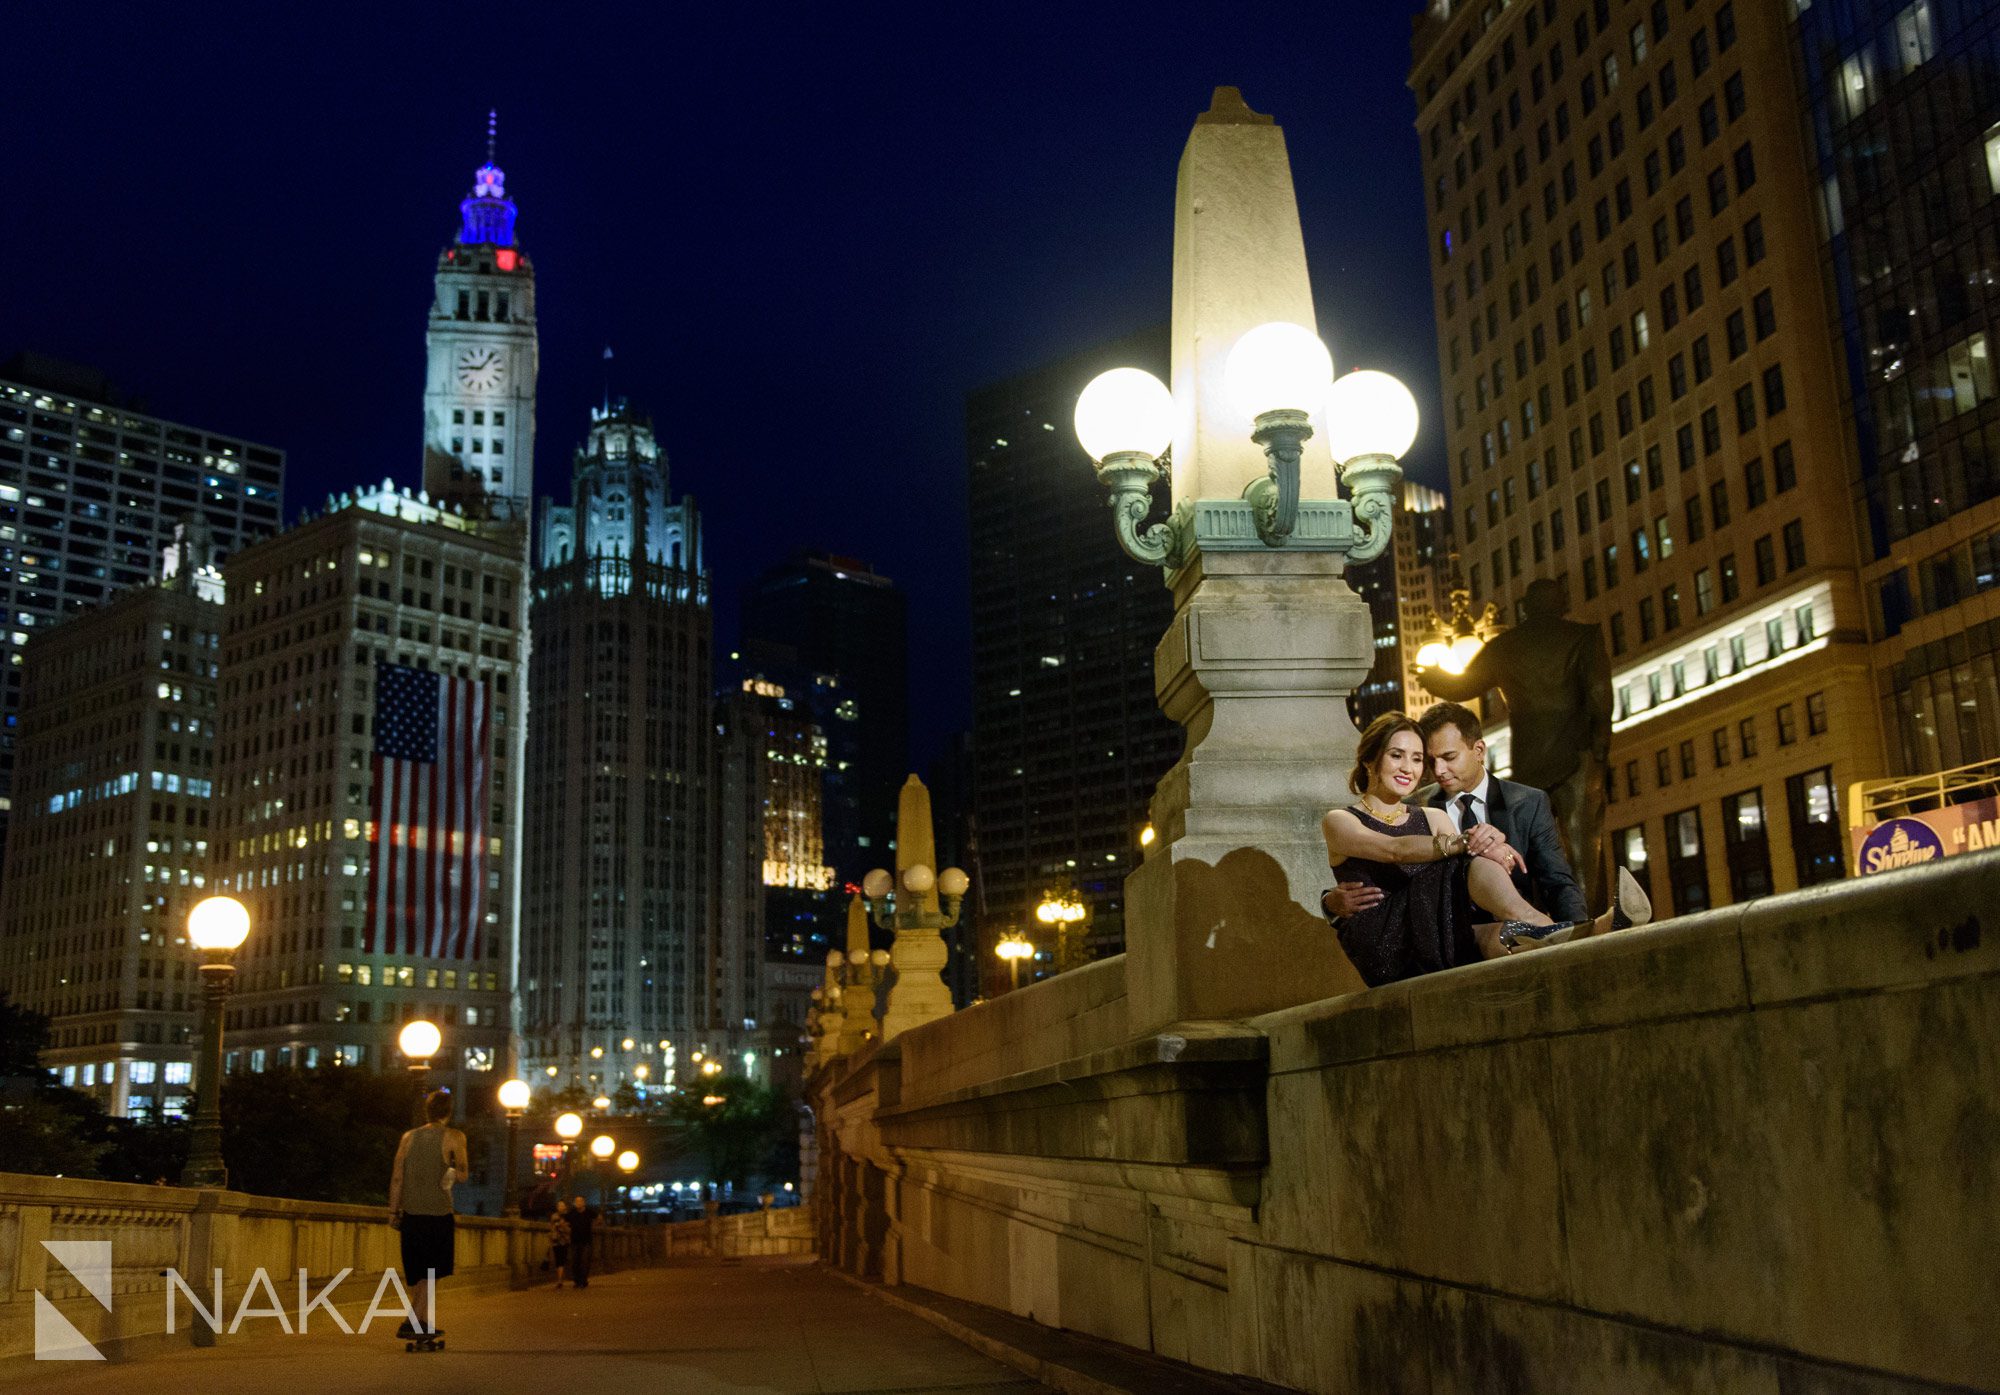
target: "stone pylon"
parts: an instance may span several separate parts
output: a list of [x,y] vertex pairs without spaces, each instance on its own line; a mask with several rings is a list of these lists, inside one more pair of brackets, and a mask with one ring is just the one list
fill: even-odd
[[904,874],[914,867],[923,867],[936,875],[935,838],[928,788],[912,774],[900,791],[897,830],[897,880],[894,921],[895,940],[890,954],[894,972],[882,1025],[883,1040],[892,1040],[899,1032],[954,1011],[950,994],[940,974],[950,954],[939,931],[956,920],[956,905],[950,918],[940,911],[939,897],[934,885],[915,892],[904,886]]
[[886,963],[877,963],[870,947],[866,902],[858,894],[850,899],[847,918],[844,984],[841,995],[843,1014],[838,1036],[837,1054],[846,1055],[861,1048],[878,1032],[878,1021],[875,1015],[878,989],[886,970]]
[[1284,135],[1271,118],[1251,111],[1233,88],[1219,88],[1209,111],[1197,118],[1178,171],[1173,273],[1172,384],[1178,416],[1172,463],[1174,501],[1193,506],[1193,548],[1183,567],[1168,575],[1177,610],[1156,652],[1156,688],[1163,710],[1186,729],[1186,749],[1156,789],[1150,816],[1159,836],[1126,884],[1128,973],[1132,1030],[1143,1033],[1177,1021],[1245,1017],[1358,987],[1316,906],[1330,875],[1318,820],[1342,801],[1357,739],[1345,701],[1373,664],[1370,612],[1342,578],[1352,528],[1344,509],[1329,513],[1337,478],[1323,439],[1307,442],[1302,467],[1300,529],[1283,547],[1265,547],[1250,528],[1242,491],[1267,470],[1250,421],[1223,393],[1223,365],[1244,332],[1274,319],[1317,328]]

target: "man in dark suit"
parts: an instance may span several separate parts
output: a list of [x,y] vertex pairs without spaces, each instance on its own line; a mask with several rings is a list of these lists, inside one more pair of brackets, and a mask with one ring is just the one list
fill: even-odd
[[[1488,824],[1500,832],[1508,846],[1519,852],[1527,867],[1513,873],[1514,882],[1526,901],[1559,922],[1588,919],[1585,897],[1564,852],[1547,794],[1537,788],[1493,777],[1486,767],[1486,746],[1478,716],[1457,703],[1440,703],[1428,709],[1418,723],[1436,784],[1412,797],[1446,812],[1461,831]],[[1383,899],[1380,890],[1359,882],[1342,883],[1322,896],[1322,908],[1331,921],[1363,911]]]
[[1461,704],[1445,702],[1427,709],[1419,721],[1436,786],[1428,801],[1431,807],[1444,809],[1462,830],[1486,823],[1497,828],[1526,861],[1526,870],[1513,873],[1516,887],[1530,903],[1559,922],[1588,919],[1585,897],[1564,851],[1548,794],[1538,788],[1494,777],[1486,768],[1486,746],[1478,716]]

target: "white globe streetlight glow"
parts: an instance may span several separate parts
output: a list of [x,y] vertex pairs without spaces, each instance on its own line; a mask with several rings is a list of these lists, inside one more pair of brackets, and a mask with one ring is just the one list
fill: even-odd
[[1449,655],[1449,645],[1441,641],[1433,640],[1422,645],[1417,653],[1415,663],[1420,668],[1438,668],[1443,666]]
[[1224,392],[1237,409],[1253,420],[1271,411],[1290,410],[1310,414],[1326,397],[1333,375],[1332,356],[1318,337],[1306,328],[1287,322],[1272,322],[1254,328],[1242,336],[1231,350],[1224,369]]
[[1368,455],[1399,459],[1411,448],[1418,430],[1419,414],[1415,399],[1404,384],[1389,374],[1374,370],[1355,370],[1335,380],[1327,394],[1325,415],[1330,454],[1340,464]]
[[599,1095],[592,1100],[592,1108],[600,1113],[611,1109],[612,1102],[611,1097],[604,1095]]
[[499,1086],[498,1099],[503,1109],[511,1111],[525,1110],[530,1103],[531,1091],[527,1082],[520,1079],[510,1079]]
[[1074,414],[1075,429],[1080,442],[1094,461],[1102,461],[1113,455],[1135,453],[1156,460],[1171,443],[1174,424],[1174,405],[1170,390],[1153,375],[1141,369],[1126,367],[1109,370],[1093,379],[1078,398]]
[[629,1173],[635,1171],[639,1165],[640,1157],[636,1151],[628,1149],[619,1153],[616,1160],[617,1166],[624,1172]]
[[930,867],[920,863],[911,866],[903,871],[901,879],[903,887],[912,893],[921,894],[930,890],[936,884],[936,875]]
[[428,1060],[434,1057],[441,1046],[442,1034],[437,1025],[423,1019],[415,1019],[406,1024],[401,1030],[398,1040],[400,1049],[405,1056],[414,1060]]
[[605,1159],[611,1157],[616,1150],[617,1146],[612,1136],[600,1134],[592,1139],[589,1148],[593,1156],[599,1159]]
[[1463,673],[1483,647],[1483,641],[1474,635],[1459,635],[1451,644],[1441,666],[1445,671],[1454,675]]
[[574,1112],[564,1112],[554,1121],[554,1129],[558,1136],[566,1141],[572,1141],[580,1135],[584,1126],[582,1118]]
[[895,884],[891,875],[886,869],[877,868],[866,874],[862,884],[864,896],[871,900],[880,900],[888,896]]
[[249,914],[243,904],[231,897],[219,895],[206,898],[195,905],[188,915],[188,933],[190,941],[200,950],[212,952],[227,952],[237,950],[246,940],[250,926]]
[[939,893],[948,897],[959,897],[964,895],[969,886],[969,877],[963,870],[953,867],[948,867],[938,874],[936,884]]

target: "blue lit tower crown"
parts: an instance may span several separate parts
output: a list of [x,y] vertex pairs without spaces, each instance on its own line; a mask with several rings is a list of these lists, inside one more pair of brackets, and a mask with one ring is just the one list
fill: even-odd
[[506,194],[504,173],[495,160],[494,118],[489,114],[487,161],[475,172],[473,191],[461,202],[458,237],[439,254],[427,334],[428,362],[425,396],[424,485],[433,497],[446,497],[505,519],[526,519],[531,498],[538,354],[532,263],[515,241],[516,205]]

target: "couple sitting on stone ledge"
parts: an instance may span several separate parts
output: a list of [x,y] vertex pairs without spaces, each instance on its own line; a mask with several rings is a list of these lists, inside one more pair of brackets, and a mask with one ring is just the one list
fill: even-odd
[[[1485,746],[1478,717],[1460,704],[1442,703],[1428,709],[1420,723],[1399,712],[1380,716],[1362,733],[1350,785],[1360,800],[1323,816],[1322,829],[1338,883],[1321,901],[1347,956],[1370,987],[1439,970],[1649,922],[1651,905],[1635,878],[1620,867],[1612,907],[1593,919],[1563,849],[1545,792],[1492,776],[1485,770]],[[1431,791],[1419,790],[1428,772],[1436,781]]]

